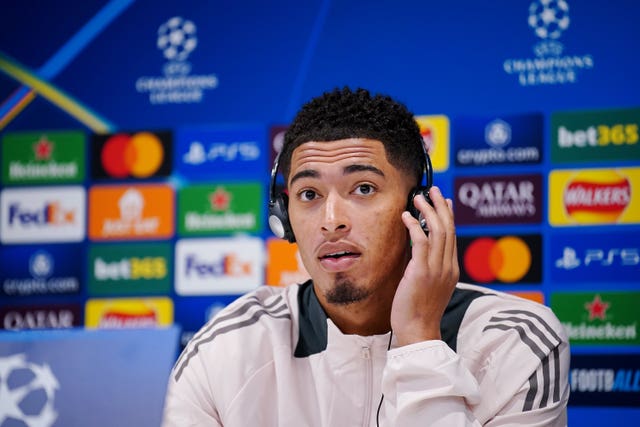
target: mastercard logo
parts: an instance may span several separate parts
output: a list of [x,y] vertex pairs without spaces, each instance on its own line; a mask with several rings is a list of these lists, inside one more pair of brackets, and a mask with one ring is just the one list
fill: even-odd
[[110,136],[105,142],[102,149],[100,159],[102,167],[107,174],[115,178],[125,178],[129,177],[142,178],[146,178],[152,176],[159,170],[163,163],[165,156],[165,151],[162,143],[158,136],[150,132],[140,132],[132,135],[121,133]]
[[471,280],[482,283],[488,283],[498,281],[506,283],[514,283],[524,278],[532,268],[532,254],[529,246],[522,238],[514,236],[505,236],[500,238],[483,237],[472,240],[467,246],[463,256],[462,263],[465,271]]

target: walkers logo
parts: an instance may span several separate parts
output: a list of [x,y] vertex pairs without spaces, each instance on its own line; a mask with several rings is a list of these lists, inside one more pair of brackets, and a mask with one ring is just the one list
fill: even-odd
[[640,222],[640,196],[636,195],[634,190],[640,188],[640,168],[619,168],[613,169],[555,170],[550,172],[549,181],[549,222],[554,226],[573,225],[622,224]]
[[132,294],[168,294],[171,288],[172,270],[171,247],[170,243],[160,243],[146,244],[130,243],[118,245],[92,245],[89,250],[89,292],[93,295]]
[[82,187],[67,186],[65,187],[37,187],[26,189],[5,189],[0,194],[0,242],[5,243],[56,242],[71,242],[82,241],[85,236],[85,191]]
[[458,245],[460,258],[459,263],[461,267],[460,276],[462,282],[496,283],[541,283],[542,271],[541,261],[542,257],[542,239],[540,234],[516,236],[509,235],[505,236],[458,237]]
[[33,246],[29,245],[11,246],[0,246],[0,295],[9,296],[19,296],[73,294],[79,293],[81,277],[83,276],[81,265],[78,261],[83,258],[83,246],[79,244],[72,244],[68,245],[43,245]]
[[551,307],[562,323],[568,333],[571,343],[576,344],[628,344],[635,345],[640,344],[640,337],[638,333],[638,322],[637,309],[640,304],[640,292],[608,292],[606,293],[553,293],[551,297]]
[[81,316],[81,306],[78,304],[54,304],[50,305],[42,305],[12,306],[0,308],[1,328],[7,330],[63,329],[78,327],[82,325]]
[[303,283],[310,279],[310,277],[304,266],[296,243],[292,244],[282,239],[272,237],[267,240],[267,256],[269,260],[266,271],[266,284],[273,286],[285,286],[294,283]]
[[565,31],[569,30],[571,22],[569,2],[565,0],[535,0],[529,5],[528,24],[534,35],[541,40],[533,46],[535,57],[514,58],[506,59],[503,63],[503,70],[509,75],[515,75],[520,86],[558,85],[576,83],[580,73],[594,68],[594,57],[589,53],[565,53],[565,47],[559,40]]
[[415,119],[419,126],[423,141],[428,152],[432,163],[433,171],[438,172],[446,171],[449,166],[450,136],[450,128],[448,116],[443,115],[424,115],[422,116],[416,116]]
[[551,263],[551,278],[558,282],[593,282],[598,281],[610,283],[620,281],[635,281],[640,275],[640,243],[637,234],[617,232],[599,233],[582,233],[567,235],[551,235],[550,253]]
[[88,328],[134,328],[170,326],[173,322],[173,304],[171,298],[161,297],[153,298],[128,298],[106,299],[89,299],[86,304],[85,311],[85,326]]
[[172,132],[165,131],[163,132],[141,132],[129,134],[125,133],[111,134],[93,134],[92,177],[96,179],[112,178],[121,179],[131,178],[140,179],[170,175],[172,166]]
[[640,406],[640,368],[638,364],[638,356],[634,354],[616,354],[594,355],[572,354],[571,359],[569,377],[571,392],[569,406],[599,406],[636,407]]
[[457,166],[481,166],[495,164],[532,164],[541,162],[541,156],[543,120],[541,113],[500,117],[462,117],[453,121],[456,130],[455,149],[455,161]]
[[197,28],[193,21],[175,15],[159,26],[155,43],[157,48],[167,61],[164,66],[162,76],[140,76],[135,83],[136,91],[141,94],[148,93],[150,105],[177,104],[186,104],[201,103],[205,95],[205,91],[217,88],[219,83],[218,77],[213,73],[197,75],[191,74],[192,66],[188,59],[193,53],[198,45]]
[[640,108],[630,109],[595,111],[583,111],[554,113],[551,118],[552,128],[552,161],[562,163],[579,161],[632,160],[640,160],[639,128],[640,124]]
[[262,218],[263,194],[261,184],[257,183],[241,184],[200,185],[181,188],[178,193],[179,219],[179,234],[184,235],[206,235],[225,234],[237,232],[259,232],[262,228]]
[[233,177],[245,178],[250,175],[262,178],[266,172],[265,155],[264,150],[266,133],[264,128],[259,126],[229,127],[217,126],[219,127],[181,128],[177,133],[177,147],[178,171],[186,177],[206,178]]
[[176,292],[180,295],[204,295],[241,294],[251,290],[263,284],[264,261],[264,251],[262,239],[255,237],[239,237],[237,238],[193,239],[179,240],[176,244],[175,281]]
[[55,425],[59,415],[55,406],[56,395],[60,387],[60,383],[48,363],[39,364],[28,361],[27,354],[22,353],[0,356],[0,422],[2,426],[51,427]]
[[540,174],[528,175],[498,176],[455,178],[455,200],[456,222],[461,225],[473,224],[526,223],[539,223],[541,219],[542,179]]
[[154,238],[170,238],[174,232],[174,213],[173,190],[167,185],[146,185],[133,187],[125,186],[114,186],[94,187],[89,190],[89,237],[95,240]]
[[78,183],[83,181],[85,176],[85,136],[83,132],[77,131],[50,131],[43,132],[7,133],[2,140],[2,181],[6,184]]

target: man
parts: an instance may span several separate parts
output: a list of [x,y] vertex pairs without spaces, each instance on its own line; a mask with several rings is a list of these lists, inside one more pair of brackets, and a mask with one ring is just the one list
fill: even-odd
[[[408,198],[420,184],[426,163],[420,133],[412,114],[403,105],[385,96],[345,88],[314,98],[301,109],[288,130],[279,163],[288,191],[269,203],[277,232],[296,242],[311,281],[285,288],[262,287],[235,301],[202,328],[184,350],[171,375],[165,406],[165,426],[452,426],[566,426],[569,347],[560,323],[547,307],[482,287],[457,283],[459,274],[452,204],[434,185],[428,193],[432,206],[422,194]],[[412,202],[422,216],[406,212]]]

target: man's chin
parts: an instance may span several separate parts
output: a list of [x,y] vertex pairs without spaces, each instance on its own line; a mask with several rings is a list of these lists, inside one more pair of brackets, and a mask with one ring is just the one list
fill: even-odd
[[338,305],[347,305],[356,303],[365,300],[369,297],[370,293],[369,291],[358,286],[350,279],[339,273],[335,278],[334,285],[325,292],[326,301],[331,304]]

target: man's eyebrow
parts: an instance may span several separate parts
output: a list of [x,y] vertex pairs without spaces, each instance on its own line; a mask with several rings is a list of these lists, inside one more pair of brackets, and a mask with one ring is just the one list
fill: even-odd
[[299,172],[292,176],[288,185],[291,186],[296,180],[309,177],[310,178],[317,178],[319,177],[319,173],[315,170],[310,169],[306,169]]
[[[385,176],[383,172],[378,168],[374,166],[370,165],[360,164],[353,164],[355,165],[350,165],[344,168],[343,173],[345,175],[360,172],[372,172],[383,177]],[[296,181],[303,178],[319,178],[321,174],[317,171],[312,169],[307,169],[299,172],[292,176],[290,180],[289,185],[290,186]]]
[[369,171],[374,173],[383,177],[385,176],[382,170],[376,167],[371,165],[361,164],[354,164],[344,168],[343,174],[348,174],[352,173]]

